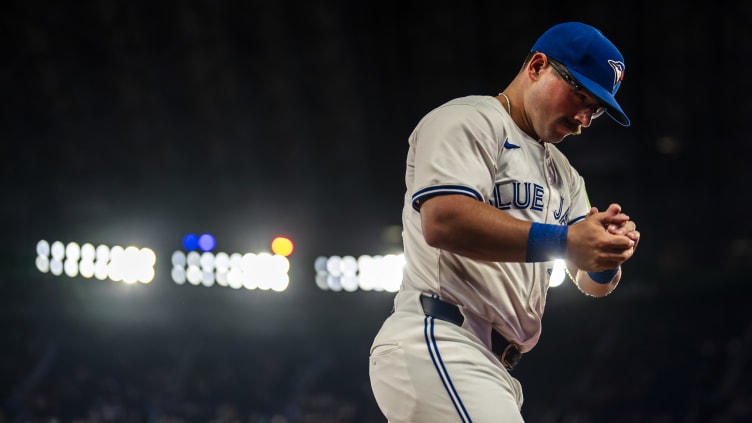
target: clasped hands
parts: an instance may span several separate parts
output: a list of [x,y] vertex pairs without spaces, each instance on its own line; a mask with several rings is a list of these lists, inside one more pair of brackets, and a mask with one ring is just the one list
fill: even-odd
[[591,209],[583,220],[569,227],[567,243],[566,258],[574,264],[581,270],[588,271],[601,271],[616,268],[633,256],[640,239],[640,233],[636,229],[636,223],[623,213],[620,205],[613,203],[605,211],[601,212],[595,207]]

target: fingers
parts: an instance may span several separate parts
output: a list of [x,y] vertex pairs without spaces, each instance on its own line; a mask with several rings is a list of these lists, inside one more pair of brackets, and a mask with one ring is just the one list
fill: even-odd
[[609,255],[608,259],[619,263],[619,265],[625,261],[629,260],[633,255],[639,242],[640,237],[640,233],[634,229],[634,223],[630,222],[633,229],[623,234],[612,234],[616,237],[613,241],[614,248],[611,255]]
[[628,221],[620,226],[612,224],[609,224],[607,228],[608,232],[614,235],[621,235],[625,236],[631,240],[632,242],[631,248],[634,250],[639,242],[641,236],[640,232],[636,230],[636,223],[632,221]]
[[630,217],[622,212],[615,213],[613,209],[606,210],[608,211],[591,215],[600,221],[604,228],[608,228],[610,224],[611,225],[615,225],[617,228],[622,226],[629,221]]
[[603,269],[602,270],[612,269],[622,265],[625,262],[631,258],[634,252],[631,248],[618,254],[614,253],[614,254],[603,257],[600,263]]
[[626,234],[626,236],[627,236],[634,241],[633,249],[636,249],[638,242],[639,244],[640,237],[641,235],[639,231],[634,230]]
[[596,260],[597,267],[604,269],[611,269],[621,265],[632,257],[635,251],[636,243],[635,241],[625,236],[617,235],[612,235],[606,245],[602,246],[601,253]]
[[[620,205],[616,203],[612,203],[608,208],[602,218],[601,222],[605,224],[608,232],[615,235],[622,235],[626,236],[633,241],[633,245],[637,244],[641,235],[636,229],[636,223],[630,220],[629,216],[623,213]],[[592,208],[588,215],[588,216],[592,216]]]
[[622,209],[620,205],[616,203],[611,203],[607,209],[607,212],[615,214],[617,214],[621,213]]
[[615,268],[632,257],[641,235],[636,228],[636,223],[630,220],[629,216],[625,214],[619,204],[614,203],[601,213],[595,206],[590,209],[581,225],[577,224],[570,227],[566,254],[568,259],[582,270],[597,271]]
[[627,221],[622,224],[623,225],[609,224],[607,229],[610,233],[618,235],[627,235],[635,231],[636,231],[636,223],[632,221]]
[[612,239],[609,240],[609,248],[613,251],[623,251],[631,248],[635,245],[635,241],[629,237],[625,235],[619,234],[618,235],[614,234]]
[[613,233],[606,231],[600,220],[596,217],[587,219],[579,224],[572,225],[569,229],[567,244],[566,257],[580,269],[588,271],[597,271],[615,268],[632,256],[635,243],[630,237]]

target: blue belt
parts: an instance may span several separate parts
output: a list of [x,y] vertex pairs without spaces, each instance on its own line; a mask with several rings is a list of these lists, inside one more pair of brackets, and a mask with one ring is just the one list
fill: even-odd
[[[462,325],[464,321],[464,317],[456,305],[449,303],[432,296],[420,295],[420,299],[425,315],[452,323],[458,326]],[[514,369],[521,359],[522,355],[517,346],[509,342],[500,334],[496,330],[492,330],[492,350],[499,358],[504,367],[508,370]]]

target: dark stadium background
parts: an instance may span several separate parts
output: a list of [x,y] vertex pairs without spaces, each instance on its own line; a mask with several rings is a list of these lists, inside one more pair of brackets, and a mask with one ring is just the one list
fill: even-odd
[[[454,96],[497,93],[511,79],[536,37],[553,23],[577,19],[597,26],[619,46],[627,61],[626,79],[617,97],[634,123],[626,129],[606,119],[560,145],[588,182],[592,204],[602,208],[617,200],[637,223],[644,238],[618,290],[607,299],[587,299],[569,285],[550,290],[541,343],[525,357],[516,373],[527,395],[523,413],[529,422],[752,422],[752,322],[749,311],[752,246],[750,152],[752,8],[748,2],[637,1],[633,2],[259,1],[97,1],[55,2],[14,0],[0,7],[2,111],[0,115],[3,235],[0,239],[0,422],[382,422],[368,386],[367,355],[372,337],[392,306],[390,293],[319,291],[314,282],[313,260],[318,256],[376,254],[399,245],[386,235],[400,220],[406,139],[421,115]],[[169,278],[169,256],[187,232],[212,232],[223,250],[263,249],[275,235],[286,234],[295,241],[288,291],[279,293],[175,285]],[[42,274],[34,268],[35,244],[40,239],[131,244],[151,247],[157,254],[155,282],[129,290],[121,284]]]

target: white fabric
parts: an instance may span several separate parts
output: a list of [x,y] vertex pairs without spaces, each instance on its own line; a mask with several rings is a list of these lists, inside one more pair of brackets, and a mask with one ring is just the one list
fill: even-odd
[[[419,209],[421,201],[433,195],[462,194],[490,204],[519,219],[552,224],[571,224],[583,218],[590,209],[583,180],[554,145],[536,142],[519,129],[498,100],[489,96],[469,96],[451,101],[430,112],[419,123],[409,138],[403,218],[403,234],[406,263],[401,288],[394,301],[395,312],[386,319],[372,345],[369,365],[372,388],[378,404],[391,423],[408,422],[521,422],[522,393],[518,381],[514,379],[490,350],[492,327],[525,353],[535,346],[541,333],[541,322],[553,263],[504,263],[473,260],[431,247],[424,240]],[[465,318],[462,326],[425,316],[419,302],[419,295],[436,294],[443,300],[459,306]],[[524,356],[519,365],[525,366]]]
[[519,423],[523,421],[520,413],[523,397],[520,385],[472,332],[451,323],[425,316],[419,302],[419,293],[403,291],[398,301],[398,310],[388,318],[376,338],[371,351],[369,367],[372,389],[378,404],[390,423],[443,422],[504,423]]
[[549,279],[554,263],[510,263],[477,261],[428,246],[424,241],[418,208],[420,200],[429,195],[460,193],[491,204],[517,218],[543,223],[570,224],[584,217],[590,208],[583,180],[561,152],[553,144],[537,142],[519,129],[497,99],[489,96],[469,96],[451,101],[437,108],[424,117],[411,135],[407,163],[405,204],[403,210],[403,233],[406,262],[402,288],[439,295],[443,300],[460,305],[471,324],[484,329],[477,334],[490,346],[490,331],[485,329],[491,325],[524,352],[529,351],[538,342]]

